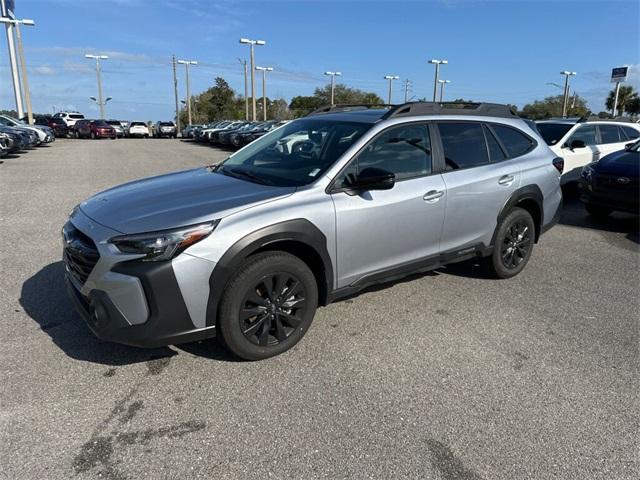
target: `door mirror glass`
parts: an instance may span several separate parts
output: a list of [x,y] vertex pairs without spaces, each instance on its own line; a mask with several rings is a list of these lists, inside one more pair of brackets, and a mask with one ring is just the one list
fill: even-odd
[[362,170],[350,183],[349,188],[355,191],[386,190],[393,188],[395,181],[395,175],[391,172],[379,168],[369,167]]

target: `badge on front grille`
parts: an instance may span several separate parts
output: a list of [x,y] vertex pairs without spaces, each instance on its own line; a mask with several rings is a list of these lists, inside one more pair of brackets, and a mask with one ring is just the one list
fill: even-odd
[[622,184],[626,184],[630,182],[630,179],[626,177],[618,177],[617,180],[618,183]]

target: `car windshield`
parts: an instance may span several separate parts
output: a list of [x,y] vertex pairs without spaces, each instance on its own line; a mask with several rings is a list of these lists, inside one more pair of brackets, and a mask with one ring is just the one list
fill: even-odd
[[160,124],[161,126],[172,127],[174,126],[174,124],[169,122],[160,122]]
[[536,125],[539,132],[542,137],[547,144],[548,145],[554,145],[558,143],[574,125],[566,123],[537,123]]
[[133,122],[129,125],[132,126],[146,126],[146,124],[142,122]]
[[216,169],[218,173],[240,178],[257,183],[280,186],[299,186],[309,184],[318,178],[359,138],[370,128],[372,124],[353,122],[341,122],[313,119],[302,119],[290,123],[262,137],[245,148],[234,154]]
[[103,120],[96,120],[92,122],[95,126],[105,127],[110,125],[105,121]]
[[69,118],[76,119],[84,119],[85,117],[83,115],[79,114],[68,114]]
[[106,122],[109,124],[109,125],[121,127],[121,125],[119,121],[111,120]]

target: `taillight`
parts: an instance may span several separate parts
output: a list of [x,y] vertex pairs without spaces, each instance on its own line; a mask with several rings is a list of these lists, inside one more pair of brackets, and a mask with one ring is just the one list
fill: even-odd
[[554,167],[558,170],[560,174],[562,174],[564,169],[564,159],[560,157],[557,157],[553,159],[552,163]]

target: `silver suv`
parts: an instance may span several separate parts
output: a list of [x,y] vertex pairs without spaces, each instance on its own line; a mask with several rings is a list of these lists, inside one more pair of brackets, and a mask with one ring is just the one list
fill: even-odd
[[411,103],[385,109],[326,108],[276,129],[238,151],[219,165],[139,180],[101,192],[75,208],[63,230],[68,290],[93,332],[100,338],[132,345],[151,347],[203,339],[217,334],[230,351],[245,359],[256,360],[279,354],[294,346],[309,328],[317,307],[376,283],[479,256],[497,278],[509,278],[523,270],[540,235],[556,222],[562,200],[560,179],[563,163],[529,126],[503,105]]

